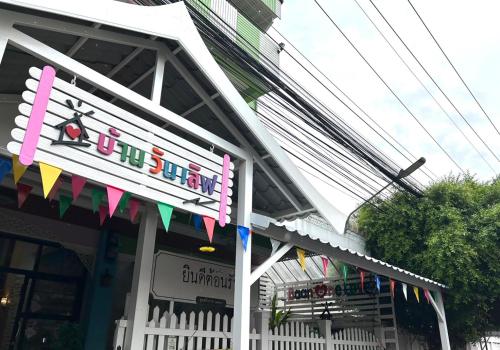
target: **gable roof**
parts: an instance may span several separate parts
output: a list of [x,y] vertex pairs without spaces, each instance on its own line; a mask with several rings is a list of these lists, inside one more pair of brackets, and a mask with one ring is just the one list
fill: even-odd
[[132,5],[111,0],[88,0],[84,2],[76,1],[46,0],[42,2],[35,0],[1,0],[0,2],[102,24],[156,37],[177,41],[193,62],[214,87],[237,118],[238,129],[242,130],[242,134],[249,138],[254,149],[259,149],[257,156],[264,150],[269,156],[265,164],[276,166],[285,183],[294,193],[298,193],[328,221],[338,233],[342,233],[346,217],[328,200],[320,194],[312,184],[294,164],[241,96],[214,59],[197,30],[183,2],[168,5],[151,7]]

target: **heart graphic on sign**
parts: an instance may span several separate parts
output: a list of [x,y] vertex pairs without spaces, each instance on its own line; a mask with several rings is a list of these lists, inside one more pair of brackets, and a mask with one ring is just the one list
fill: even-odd
[[78,128],[76,128],[71,125],[67,125],[65,129],[66,132],[68,136],[72,139],[74,139],[80,136],[81,132],[82,131]]

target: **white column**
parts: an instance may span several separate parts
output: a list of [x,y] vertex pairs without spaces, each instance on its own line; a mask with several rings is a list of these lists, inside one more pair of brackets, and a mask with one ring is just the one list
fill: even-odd
[[0,64],[1,64],[5,51],[8,41],[7,37],[7,33],[0,33]]
[[141,220],[135,260],[131,294],[129,302],[129,311],[127,319],[127,327],[125,341],[125,350],[132,350],[143,349],[145,336],[144,335],[147,319],[149,295],[156,235],[158,215],[156,207],[151,203],[147,203],[143,214]]
[[163,82],[165,65],[166,63],[166,56],[162,51],[158,51],[156,57],[156,62],[153,80],[151,99],[154,103],[160,104]]
[[321,336],[324,337],[325,341],[325,345],[324,349],[327,350],[333,350],[334,348],[331,329],[331,324],[332,324],[331,320],[321,320],[317,323],[319,323],[319,327]]
[[[250,308],[250,294],[251,282],[250,284],[252,236],[249,235],[246,252],[243,248],[241,238],[237,232],[236,237],[235,280],[234,305],[233,338],[232,349],[237,350],[247,350],[249,346]],[[251,222],[250,220],[252,208],[253,163],[251,159],[242,162],[239,168],[238,201],[237,224],[250,228]]]
[[[439,311],[438,316],[438,323],[441,341],[442,350],[451,350],[446,320],[444,305],[441,291],[437,291],[435,295],[435,305]],[[434,302],[433,305],[434,307]]]

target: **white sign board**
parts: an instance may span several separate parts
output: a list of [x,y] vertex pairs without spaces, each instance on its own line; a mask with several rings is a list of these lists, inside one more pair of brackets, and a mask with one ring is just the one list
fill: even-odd
[[[153,276],[151,286],[151,292],[154,298],[158,299],[179,301],[193,303],[200,297],[225,300],[227,306],[232,307],[234,303],[234,267],[229,265],[217,263],[210,261],[176,254],[165,251],[160,251],[154,256],[153,271]],[[258,304],[258,283],[253,283],[251,291],[251,302],[252,308]]]
[[[16,127],[11,133],[14,140],[7,145],[11,153],[20,155],[20,160],[27,159],[43,162],[100,183],[116,187],[140,197],[218,219],[221,226],[230,221],[233,170],[234,166],[227,155],[219,156],[160,127],[122,109],[54,76],[53,67],[45,67],[43,71],[32,67],[29,71],[31,78],[26,81],[27,90],[22,93],[23,102],[19,107],[20,114],[15,119]],[[47,72],[52,72],[51,80],[47,78]]]

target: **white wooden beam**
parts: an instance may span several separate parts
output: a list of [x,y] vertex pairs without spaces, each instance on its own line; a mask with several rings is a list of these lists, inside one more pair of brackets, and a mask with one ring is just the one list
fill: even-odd
[[252,272],[250,278],[250,284],[254,283],[274,264],[282,257],[291,249],[293,248],[293,244],[287,243],[283,246],[253,271]]
[[[236,233],[236,244],[235,275],[233,331],[232,348],[235,350],[247,350],[249,346],[250,320],[250,292],[251,286],[250,282],[251,266],[252,234],[249,235],[246,250],[243,249],[242,242],[240,235]],[[239,168],[238,199],[238,205],[237,224],[243,226],[250,228],[251,222],[253,179],[253,160],[242,162]]]
[[[198,103],[180,114],[181,116],[185,117],[203,106],[206,104],[205,101],[202,101]],[[218,92],[213,94],[210,97],[211,100],[213,100],[221,95]]]
[[244,159],[248,159],[249,155],[248,152],[234,145],[222,138],[210,132],[153,102],[137,93],[110,79],[101,74],[35,39],[11,27],[12,23],[12,19],[6,16],[5,11],[0,12],[0,30],[9,36],[9,42],[19,49],[27,52],[34,56],[43,60],[70,73],[108,93],[121,98],[128,103],[160,119],[168,122],[196,137],[210,144],[213,144],[220,149],[238,158]]
[[239,141],[252,155],[255,161],[265,173],[297,210],[302,210],[302,205],[270,167],[260,156],[241,133],[233,124],[213,100],[211,100],[208,94],[194,76],[172,52],[166,46],[165,48],[166,54],[172,64],[183,78],[186,80],[193,89],[202,99],[222,123]]
[[0,37],[0,65],[2,62],[3,58],[6,48],[8,41],[7,37],[2,37],[4,36]]
[[149,298],[156,234],[158,219],[157,208],[151,203],[146,203],[145,210],[140,223],[134,268],[127,324],[127,329],[125,337],[125,350],[143,349],[144,345],[146,324],[148,320]]
[[154,72],[152,88],[151,96],[151,100],[155,103],[160,104],[163,84],[164,77],[165,65],[167,60],[165,55],[161,52],[157,52],[155,68]]
[[[76,54],[81,47],[87,42],[89,38],[85,37],[80,37],[66,53],[67,56],[71,57]],[[101,24],[99,23],[94,23],[91,27],[97,29],[101,27]]]
[[429,296],[431,303],[434,308],[437,315],[442,350],[451,350],[451,346],[450,344],[445,313],[444,305],[441,291],[437,291],[435,300],[429,291]]
[[153,50],[158,50],[164,47],[162,43],[152,40],[102,29],[93,28],[86,26],[48,18],[47,17],[35,16],[12,11],[2,10],[2,14],[8,18],[10,22],[23,25],[30,27],[67,34],[74,35],[79,37],[95,39],[114,43],[136,47],[140,47]]

